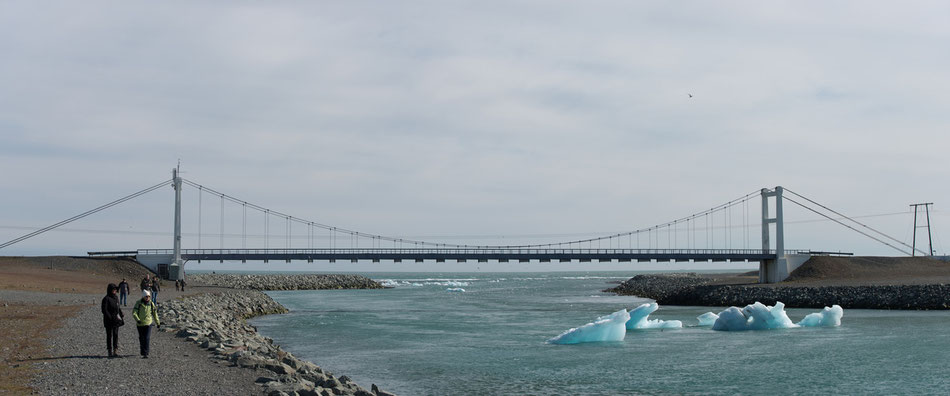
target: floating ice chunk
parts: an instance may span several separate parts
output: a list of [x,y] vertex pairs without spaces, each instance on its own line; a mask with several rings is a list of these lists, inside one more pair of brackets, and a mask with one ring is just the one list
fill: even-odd
[[447,288],[446,291],[451,292],[465,292],[465,289],[461,288]]
[[748,330],[748,319],[743,313],[743,311],[736,307],[730,307],[720,313],[712,326],[712,330]]
[[840,326],[843,313],[843,309],[838,305],[834,305],[831,307],[826,307],[820,312],[813,313],[809,314],[801,321],[797,324],[803,327],[833,327]]
[[736,307],[731,307],[721,312],[711,328],[714,330],[735,331],[750,330],[758,330],[800,327],[790,320],[784,310],[784,304],[778,301],[774,307],[767,306],[759,302],[757,302],[740,309]]
[[658,304],[654,302],[655,303],[646,303],[641,305],[634,309],[629,312],[630,318],[625,325],[629,329],[633,329],[638,328],[637,325],[647,321],[647,319],[650,314],[658,309]]
[[607,316],[600,317],[595,321],[577,328],[573,328],[549,340],[548,343],[555,344],[573,344],[591,342],[623,341],[626,331],[625,325],[631,317],[625,309],[622,309]]
[[711,312],[707,312],[697,317],[699,322],[699,326],[712,326],[719,317],[720,316]]
[[665,321],[656,319],[652,320],[648,320],[648,316],[659,308],[658,304],[656,302],[643,304],[629,312],[630,318],[625,325],[626,329],[645,329],[668,328],[682,328],[682,322],[678,320],[673,320]]

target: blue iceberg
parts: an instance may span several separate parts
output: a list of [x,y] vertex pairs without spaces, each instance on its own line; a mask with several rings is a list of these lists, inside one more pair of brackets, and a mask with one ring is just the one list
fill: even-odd
[[840,326],[843,313],[843,309],[838,305],[834,305],[831,307],[826,307],[820,312],[808,314],[802,321],[798,322],[798,325],[804,327],[835,327]]
[[678,320],[671,320],[665,321],[656,319],[652,320],[648,319],[649,315],[657,310],[659,307],[657,303],[656,302],[643,304],[629,312],[630,319],[626,323],[626,329],[659,329],[682,328],[682,322]]
[[711,312],[707,312],[697,317],[699,322],[699,326],[712,326],[719,317],[720,316]]
[[619,341],[623,341],[626,333],[626,324],[630,317],[627,310],[623,309],[609,315],[600,317],[596,321],[589,323],[577,328],[573,328],[549,340],[548,343],[553,344],[572,344],[592,342]]
[[[758,330],[805,327],[831,327],[840,326],[843,309],[837,305],[827,307],[821,312],[809,314],[800,323],[793,323],[784,310],[784,303],[776,302],[775,306],[767,306],[759,302],[756,302],[743,308],[731,307],[721,312],[712,325],[712,330],[729,331]],[[706,323],[717,315],[710,313],[699,316],[700,324]]]

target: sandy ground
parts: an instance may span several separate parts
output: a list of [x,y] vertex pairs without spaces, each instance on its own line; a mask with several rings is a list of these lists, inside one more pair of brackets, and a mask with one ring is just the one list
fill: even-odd
[[[132,287],[138,284],[148,271],[135,262],[123,260],[108,260],[62,257],[0,257],[0,290],[14,290],[37,291],[60,293],[104,294],[108,283],[118,283],[125,277]],[[166,281],[170,286],[174,289],[174,284]]]
[[759,284],[757,271],[739,274],[717,274],[707,275],[714,278],[712,284],[757,285],[763,287],[783,287],[787,286],[804,287],[835,286],[873,286],[898,285],[950,284],[950,262],[942,261],[926,257],[855,257],[815,256],[794,271],[786,281],[773,284]]
[[811,259],[793,272],[788,279],[780,284],[794,286],[854,286],[950,284],[950,262],[942,261],[926,257],[840,257],[818,256]]
[[71,316],[84,307],[90,306],[89,299],[96,295],[104,295],[107,283],[117,283],[125,276],[133,285],[148,272],[136,263],[61,257],[0,257],[0,346],[0,393],[22,394],[31,392],[28,386],[36,371],[30,360],[48,357],[45,340],[51,332],[61,326],[63,319]]
[[[0,393],[22,394],[31,392],[28,385],[37,372],[32,362],[52,358],[47,350],[47,341],[51,332],[62,326],[66,319],[89,307],[96,306],[105,292],[107,283],[118,283],[125,277],[134,289],[148,271],[136,263],[123,260],[108,260],[62,257],[0,257]],[[170,282],[165,283],[174,291],[174,284]],[[134,295],[129,298],[134,301]]]

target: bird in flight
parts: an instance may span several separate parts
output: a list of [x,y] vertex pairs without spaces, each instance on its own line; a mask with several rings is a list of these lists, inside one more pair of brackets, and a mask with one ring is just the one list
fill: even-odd
[[689,98],[692,98],[693,96],[693,95],[688,93]]

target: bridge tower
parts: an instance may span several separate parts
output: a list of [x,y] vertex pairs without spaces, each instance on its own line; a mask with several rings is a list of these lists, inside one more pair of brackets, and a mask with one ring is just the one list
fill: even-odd
[[177,167],[172,169],[173,177],[173,186],[175,190],[174,236],[173,247],[173,260],[169,267],[168,275],[170,280],[175,280],[184,279],[185,274],[184,269],[184,263],[181,258],[181,196],[182,180],[179,174],[179,168]]
[[[772,260],[764,260],[760,262],[759,275],[759,283],[774,283],[779,282],[788,277],[789,273],[788,262],[785,254],[784,247],[783,209],[782,200],[783,189],[780,185],[771,190],[764,188],[761,190],[762,230],[762,248],[764,252],[768,252],[771,248],[770,238],[771,230],[770,224],[775,224],[775,249],[776,259]],[[775,217],[769,217],[769,198],[774,198],[775,204]]]

